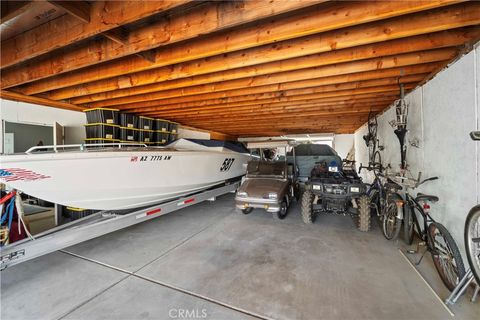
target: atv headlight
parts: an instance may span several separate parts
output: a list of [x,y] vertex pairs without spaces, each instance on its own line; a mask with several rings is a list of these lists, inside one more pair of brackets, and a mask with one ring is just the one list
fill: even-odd
[[313,185],[312,188],[314,190],[321,190],[321,185]]
[[268,193],[267,197],[272,200],[276,200],[278,197],[277,193],[271,192],[269,193]]
[[351,193],[358,193],[360,192],[360,188],[358,187],[351,187],[350,190]]
[[248,196],[247,192],[243,191],[239,191],[238,193],[237,191],[237,197],[248,197]]

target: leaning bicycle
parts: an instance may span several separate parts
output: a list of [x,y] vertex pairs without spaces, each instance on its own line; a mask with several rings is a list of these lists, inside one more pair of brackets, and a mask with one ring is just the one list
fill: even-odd
[[[478,284],[480,285],[480,204],[471,209],[466,219],[464,233],[465,246],[467,258],[472,272]],[[475,131],[470,134],[472,139],[476,141],[480,141],[480,131]]]
[[[436,269],[444,285],[451,291],[453,290],[465,274],[465,269],[459,249],[456,243],[446,227],[434,220],[431,215],[430,211],[431,207],[429,204],[440,201],[437,196],[418,193],[415,197],[410,194],[410,190],[414,189],[423,184],[429,181],[438,180],[437,176],[420,181],[421,174],[419,174],[418,179],[414,179],[403,177],[398,177],[403,181],[398,183],[405,187],[404,233],[405,242],[409,245],[413,243],[414,234],[417,233],[422,241],[426,246],[427,250],[431,255]],[[422,261],[423,255],[416,264],[418,265]]]
[[399,192],[403,187],[396,183],[384,174],[385,169],[381,162],[371,162],[368,167],[361,165],[359,169],[359,174],[363,168],[374,172],[375,177],[373,181],[369,186],[366,193],[370,200],[370,205],[371,209],[378,217],[380,221],[384,237],[388,240],[395,240],[399,235],[403,219],[403,200]]

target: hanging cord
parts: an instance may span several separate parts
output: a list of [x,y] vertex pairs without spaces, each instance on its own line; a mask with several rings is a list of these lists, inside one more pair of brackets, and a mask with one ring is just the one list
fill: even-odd
[[17,211],[17,215],[19,223],[18,224],[18,231],[20,235],[21,233],[21,229],[20,222],[23,226],[23,230],[24,229],[28,237],[33,240],[35,239],[31,234],[28,229],[24,221],[24,215],[25,215],[22,201],[20,196],[17,196],[15,200],[16,207]]

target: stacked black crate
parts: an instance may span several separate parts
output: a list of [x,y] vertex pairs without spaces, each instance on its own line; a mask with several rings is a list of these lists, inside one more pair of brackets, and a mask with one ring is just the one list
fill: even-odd
[[155,119],[153,123],[154,125],[153,124],[154,133],[153,140],[156,146],[161,146],[165,145],[168,141],[169,131],[169,123],[167,120],[159,119]]
[[120,119],[120,139],[122,143],[133,143],[139,141],[139,117],[133,114],[124,113],[120,113],[119,117]]
[[169,121],[169,129],[170,133],[168,137],[168,143],[172,142],[178,139],[178,132],[179,124],[175,122],[171,121]]
[[118,116],[119,110],[116,109],[102,108],[85,109],[84,111],[87,119],[87,124],[85,125],[86,133],[86,137],[85,141],[89,144],[97,144],[114,143],[119,142],[119,133]]
[[153,141],[154,132],[153,127],[154,119],[149,117],[141,116],[139,118],[139,141],[140,143],[144,143],[148,145],[154,145],[154,139]]

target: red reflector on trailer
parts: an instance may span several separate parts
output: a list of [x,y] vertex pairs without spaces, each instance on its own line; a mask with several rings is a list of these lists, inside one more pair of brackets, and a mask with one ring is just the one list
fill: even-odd
[[186,200],[185,199],[184,204],[195,202],[194,201],[196,200],[193,198],[190,199]]
[[159,208],[157,209],[155,209],[147,212],[146,214],[147,216],[150,215],[160,212],[162,210]]

